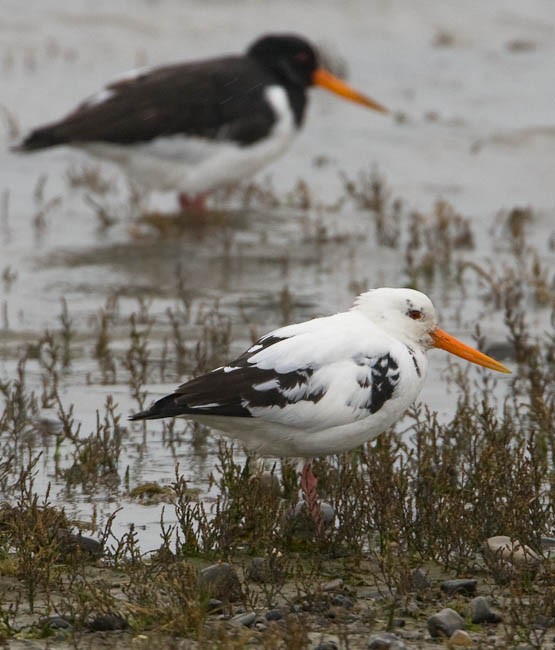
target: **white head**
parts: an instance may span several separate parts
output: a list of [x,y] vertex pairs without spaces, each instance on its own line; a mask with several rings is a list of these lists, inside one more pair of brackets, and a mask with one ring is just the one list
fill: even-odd
[[435,309],[430,299],[424,294],[415,290],[403,288],[378,288],[359,295],[352,309],[362,312],[369,320],[390,335],[406,344],[419,347],[425,350],[435,347],[441,348],[477,364],[503,372],[511,372],[504,365],[459,341],[439,328]]
[[426,349],[433,347],[431,333],[437,326],[437,318],[434,306],[429,298],[424,294],[416,290],[403,288],[378,288],[359,295],[355,301],[353,308],[363,313],[366,317],[385,331],[401,341],[411,344],[416,344]]

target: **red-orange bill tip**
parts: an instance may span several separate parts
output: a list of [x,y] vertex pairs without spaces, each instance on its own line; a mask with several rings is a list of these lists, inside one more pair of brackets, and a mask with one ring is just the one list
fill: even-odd
[[349,100],[360,104],[377,111],[384,113],[389,113],[388,109],[379,103],[355,90],[343,81],[326,70],[322,68],[317,68],[313,74],[312,80],[313,84],[323,87],[332,92]]
[[457,356],[484,367],[504,373],[511,373],[511,370],[498,361],[479,351],[463,343],[439,328],[436,328],[431,334],[433,346],[447,351]]

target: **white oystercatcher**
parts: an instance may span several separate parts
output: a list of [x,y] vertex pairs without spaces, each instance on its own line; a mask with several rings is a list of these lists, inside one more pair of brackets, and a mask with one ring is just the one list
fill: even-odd
[[60,121],[35,128],[14,150],[28,152],[60,145],[70,145],[119,164],[127,174],[147,188],[165,191],[179,191],[181,208],[202,207],[207,192],[251,176],[261,168],[284,153],[302,124],[307,101],[307,88],[314,85],[323,87],[345,98],[381,112],[387,112],[383,106],[354,90],[319,65],[317,51],[306,39],[290,34],[265,35],[255,41],[243,56],[229,56],[133,71],[107,85],[102,91],[86,100]]
[[415,290],[399,288],[380,288],[361,294],[349,311],[280,328],[264,336],[233,362],[184,383],[173,393],[158,400],[147,410],[130,416],[131,421],[181,416],[198,421],[241,441],[249,448],[263,455],[287,457],[301,457],[307,459],[301,472],[301,486],[309,510],[320,529],[320,513],[311,461],[313,457],[344,452],[376,437],[401,417],[422,389],[427,369],[426,351],[433,347],[441,348],[476,364],[505,373],[511,372],[503,364],[457,340],[439,328],[433,304],[427,296]]

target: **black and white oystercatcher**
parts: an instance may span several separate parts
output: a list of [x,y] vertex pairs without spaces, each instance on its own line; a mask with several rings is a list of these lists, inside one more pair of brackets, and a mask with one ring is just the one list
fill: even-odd
[[280,328],[264,336],[233,362],[184,383],[173,393],[157,401],[147,410],[133,415],[130,420],[142,420],[181,416],[198,421],[238,439],[251,449],[263,455],[307,458],[301,473],[301,483],[308,509],[317,523],[321,522],[315,479],[311,467],[312,457],[347,451],[377,436],[399,419],[421,391],[427,371],[426,351],[433,347],[441,348],[474,363],[501,372],[511,372],[503,364],[468,346],[438,328],[434,306],[426,295],[412,289],[380,288],[361,294],[349,311]]
[[60,145],[71,145],[119,164],[129,176],[150,189],[179,192],[181,208],[202,207],[207,192],[249,177],[285,151],[302,124],[307,101],[306,89],[316,84],[345,98],[381,112],[387,112],[383,106],[354,90],[319,65],[316,49],[305,39],[291,34],[265,35],[253,43],[243,56],[229,56],[133,71],[107,85],[102,91],[86,100],[63,119],[34,129],[15,150],[28,152]]

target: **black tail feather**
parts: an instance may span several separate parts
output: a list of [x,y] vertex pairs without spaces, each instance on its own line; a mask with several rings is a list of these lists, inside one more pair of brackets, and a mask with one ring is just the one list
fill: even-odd
[[24,139],[21,143],[13,147],[12,146],[12,151],[21,152],[27,152],[34,151],[51,147],[62,144],[66,141],[57,133],[55,126],[46,126],[34,130],[28,135]]
[[130,421],[158,419],[169,417],[176,417],[182,415],[187,414],[188,410],[186,405],[176,403],[176,395],[172,394],[164,397],[152,404],[149,409],[132,415],[129,418]]

